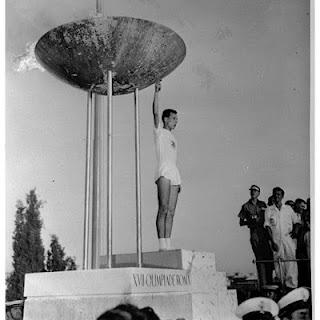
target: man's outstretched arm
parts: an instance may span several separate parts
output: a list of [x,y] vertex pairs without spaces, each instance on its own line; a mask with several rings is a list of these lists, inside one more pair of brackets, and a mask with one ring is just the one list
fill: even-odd
[[155,84],[155,88],[153,104],[153,110],[154,124],[155,128],[158,128],[159,124],[159,118],[160,120],[159,111],[159,93],[161,89],[161,85],[160,81],[157,81]]

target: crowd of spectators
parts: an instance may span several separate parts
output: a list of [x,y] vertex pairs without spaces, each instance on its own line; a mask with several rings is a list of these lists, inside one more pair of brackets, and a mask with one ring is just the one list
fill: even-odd
[[258,199],[260,195],[260,187],[254,185],[250,187],[250,199],[242,206],[239,214],[240,226],[247,226],[250,231],[250,242],[255,258],[259,283],[261,287],[277,283],[281,285],[284,289],[288,291],[301,286],[311,287],[310,246],[310,197],[306,201],[298,197],[295,201],[287,200],[284,204],[282,203],[285,193],[283,189],[279,187],[273,188],[272,195],[268,198],[267,203]]
[[[300,287],[293,290],[276,300],[265,297],[257,297],[249,299],[240,304],[235,310],[235,314],[239,319],[248,320],[311,320],[311,299],[310,290],[304,287]],[[160,320],[160,318],[154,310],[150,307],[139,308],[136,306],[129,303],[121,304],[101,314],[96,320]],[[184,320],[186,319],[179,318],[178,320]]]
[[245,320],[311,320],[312,315],[311,308],[311,297],[310,290],[304,287],[299,287],[280,297],[276,300],[265,297],[257,297],[248,299],[239,305],[236,310],[236,314],[238,318]]
[[[261,296],[248,299],[240,304],[235,311],[235,315],[239,318],[245,320],[311,320],[311,288],[310,247],[310,199],[304,200],[300,198],[282,203],[285,193],[281,187],[273,187],[272,194],[268,199],[267,204],[263,201],[259,200],[260,190],[259,186],[253,185],[250,189],[250,199],[242,206],[239,214],[240,226],[247,226],[250,230],[250,243],[255,255]],[[139,308],[130,304],[122,304],[102,314],[96,320],[161,320],[151,307]]]

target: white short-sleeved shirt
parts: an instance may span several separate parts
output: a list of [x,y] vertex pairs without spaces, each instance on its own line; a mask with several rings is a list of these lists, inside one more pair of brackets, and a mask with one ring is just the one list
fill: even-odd
[[177,159],[177,142],[172,132],[159,126],[156,129],[154,126],[154,136],[157,162],[155,176],[155,181],[161,176],[163,176],[170,180],[171,180],[171,184],[176,185],[181,185],[181,180],[180,175],[176,165]]
[[265,221],[264,226],[269,226],[271,229],[273,238],[276,243],[280,243],[282,240],[282,238],[290,237],[290,233],[293,229],[293,225],[300,222],[298,215],[294,212],[290,206],[286,205],[282,205],[280,210],[274,205],[267,207],[265,214]]

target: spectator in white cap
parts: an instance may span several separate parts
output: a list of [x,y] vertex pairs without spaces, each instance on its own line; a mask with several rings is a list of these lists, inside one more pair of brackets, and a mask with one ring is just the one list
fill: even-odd
[[283,297],[278,301],[278,305],[280,310],[279,313],[279,317],[283,320],[310,320],[310,306],[309,299],[310,295],[309,290],[303,287],[295,289],[290,292]]
[[[259,200],[258,198],[260,194],[260,188],[256,185],[252,185],[249,190],[250,190],[250,199],[246,203],[242,205],[241,210],[238,215],[239,221],[240,226],[247,226],[250,231],[250,241],[253,252],[257,261],[256,264],[259,282],[259,286],[264,286],[272,283],[273,261],[273,253],[270,246],[268,238],[268,233],[264,227],[265,217],[265,210],[267,206],[264,202]],[[264,262],[268,260],[272,262]]]
[[276,302],[271,299],[263,297],[255,297],[257,298],[252,298],[245,301],[238,306],[236,310],[236,316],[241,319],[246,320],[270,320],[277,319],[276,317],[279,311],[279,308]]

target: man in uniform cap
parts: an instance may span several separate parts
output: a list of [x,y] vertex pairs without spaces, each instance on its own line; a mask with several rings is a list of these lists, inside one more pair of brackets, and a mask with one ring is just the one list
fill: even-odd
[[[265,217],[264,219],[266,206],[265,202],[259,200],[258,198],[260,194],[260,188],[256,185],[252,185],[249,190],[250,190],[250,199],[244,204],[242,206],[240,213],[238,214],[240,226],[247,225],[250,230],[250,241],[256,260],[273,260],[273,253],[270,246],[268,238],[268,234],[264,226]],[[273,262],[257,262],[256,264],[259,281],[259,284],[262,286],[272,283]]]
[[308,301],[310,296],[309,290],[303,287],[295,289],[290,292],[283,297],[278,301],[278,305],[280,310],[279,313],[279,317],[283,320],[310,320],[310,305]]
[[257,298],[252,298],[245,301],[237,307],[236,312],[236,316],[244,320],[272,320],[278,318],[274,318],[278,315],[279,308],[276,302],[271,299],[263,297],[255,297]]

